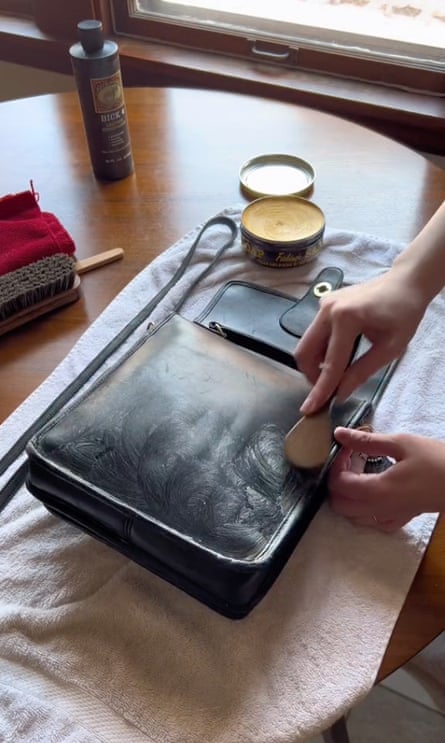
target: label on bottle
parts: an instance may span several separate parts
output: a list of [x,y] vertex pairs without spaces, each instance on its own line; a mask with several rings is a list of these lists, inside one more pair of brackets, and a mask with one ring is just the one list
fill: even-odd
[[[83,114],[84,122],[93,169],[97,177],[107,179],[116,179],[125,177],[134,171],[134,167],[127,121],[124,93],[120,69],[116,70],[110,74],[99,77],[89,77],[88,72],[78,65],[73,64]],[[115,66],[119,60],[114,60]]]
[[112,75],[104,78],[92,78],[90,81],[95,111],[99,114],[105,114],[116,110],[124,106],[124,96],[120,70]]

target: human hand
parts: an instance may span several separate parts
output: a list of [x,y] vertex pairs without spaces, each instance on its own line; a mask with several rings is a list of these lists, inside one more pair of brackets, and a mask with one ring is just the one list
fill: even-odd
[[[386,435],[339,427],[334,430],[335,439],[343,447],[331,468],[329,476],[329,489],[332,508],[335,512],[348,518],[356,524],[374,527],[386,532],[392,532],[409,522],[412,518],[421,513],[445,511],[445,442],[409,434]],[[381,474],[369,474],[357,471],[357,457],[359,453],[370,456],[388,456],[396,462]]]
[[[411,286],[401,271],[394,268],[386,273],[363,284],[342,288],[321,299],[320,308],[314,320],[301,339],[295,354],[297,367],[314,386],[301,407],[301,414],[310,415],[322,407],[335,392],[338,400],[343,401],[361,384],[380,368],[401,355],[414,334],[427,306],[427,300],[415,285]],[[355,342],[359,335],[364,335],[371,344],[370,348],[358,359],[349,364]]]

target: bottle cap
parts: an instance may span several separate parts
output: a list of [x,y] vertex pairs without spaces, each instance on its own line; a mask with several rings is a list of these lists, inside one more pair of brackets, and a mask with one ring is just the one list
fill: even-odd
[[78,23],[77,27],[79,34],[79,38],[83,48],[88,53],[93,53],[101,50],[104,45],[103,28],[101,20],[85,20]]

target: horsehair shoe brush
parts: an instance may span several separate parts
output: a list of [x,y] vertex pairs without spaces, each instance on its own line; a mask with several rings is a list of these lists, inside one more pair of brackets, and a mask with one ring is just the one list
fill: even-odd
[[123,257],[123,249],[116,248],[76,262],[70,255],[60,253],[40,259],[13,271],[0,275],[0,336],[5,333],[57,308],[77,300],[80,295],[80,281],[78,275]]

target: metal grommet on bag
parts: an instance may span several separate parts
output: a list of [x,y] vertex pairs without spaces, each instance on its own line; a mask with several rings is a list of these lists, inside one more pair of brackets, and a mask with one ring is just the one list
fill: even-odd
[[320,298],[331,292],[333,288],[331,283],[326,281],[324,281],[319,283],[314,287],[313,291],[314,295],[318,298]]

